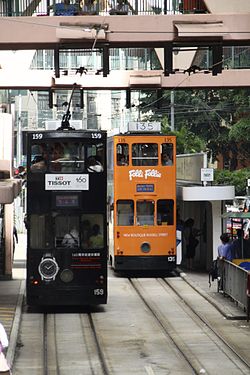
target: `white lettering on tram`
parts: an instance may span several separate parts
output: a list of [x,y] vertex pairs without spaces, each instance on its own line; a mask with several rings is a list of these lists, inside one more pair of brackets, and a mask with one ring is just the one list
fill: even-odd
[[154,169],[148,169],[144,171],[139,169],[134,169],[129,171],[129,178],[130,182],[133,178],[142,178],[147,179],[150,177],[157,178],[161,178],[161,174],[158,170]]
[[72,183],[69,181],[48,181],[48,185],[50,186],[51,185],[55,186],[53,185],[69,185]]
[[139,237],[139,238],[152,237],[167,237],[168,235],[168,233],[125,233],[124,232],[123,237],[130,237],[134,238]]

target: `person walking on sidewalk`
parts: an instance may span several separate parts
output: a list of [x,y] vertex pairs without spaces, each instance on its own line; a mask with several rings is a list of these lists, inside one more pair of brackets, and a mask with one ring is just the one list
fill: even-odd
[[11,371],[6,359],[4,351],[8,347],[9,343],[8,338],[4,327],[0,322],[0,374],[7,375],[11,375]]

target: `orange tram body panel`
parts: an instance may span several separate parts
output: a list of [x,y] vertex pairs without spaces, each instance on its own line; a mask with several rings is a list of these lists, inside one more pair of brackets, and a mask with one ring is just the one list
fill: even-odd
[[111,266],[117,271],[142,270],[159,270],[172,271],[176,266],[176,137],[159,134],[137,134],[130,133],[117,135],[108,138],[108,187],[109,209],[109,250]]

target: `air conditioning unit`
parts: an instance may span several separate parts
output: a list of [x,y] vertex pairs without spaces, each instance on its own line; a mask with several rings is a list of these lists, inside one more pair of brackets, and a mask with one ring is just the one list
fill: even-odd
[[[59,120],[48,120],[46,121],[45,122],[45,129],[48,130],[54,130],[58,129],[61,125],[61,121]],[[77,130],[82,130],[83,128],[83,122],[80,120],[70,120],[69,122],[71,127]]]

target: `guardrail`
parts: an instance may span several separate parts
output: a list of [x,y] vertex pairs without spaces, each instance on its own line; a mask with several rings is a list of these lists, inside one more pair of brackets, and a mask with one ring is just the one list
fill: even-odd
[[240,304],[247,313],[247,321],[249,321],[250,311],[250,272],[242,268],[235,264],[228,261],[223,260],[219,260],[219,270],[221,270],[221,279],[217,282],[219,282],[219,291],[221,291],[232,298],[236,302]]
[[[97,10],[97,14],[104,15],[109,15],[109,11],[118,7],[121,7],[121,3],[126,6],[129,15],[145,15],[162,14],[195,13],[205,13],[206,9],[203,0],[147,0],[98,0],[96,1],[88,0],[88,4]],[[53,10],[49,12],[48,8],[62,1],[58,0],[0,0],[0,16],[5,17],[31,16],[34,15],[53,15]],[[86,8],[88,5],[82,5],[86,4],[86,0],[71,0],[71,3],[76,5],[76,8],[80,11],[82,7]]]

